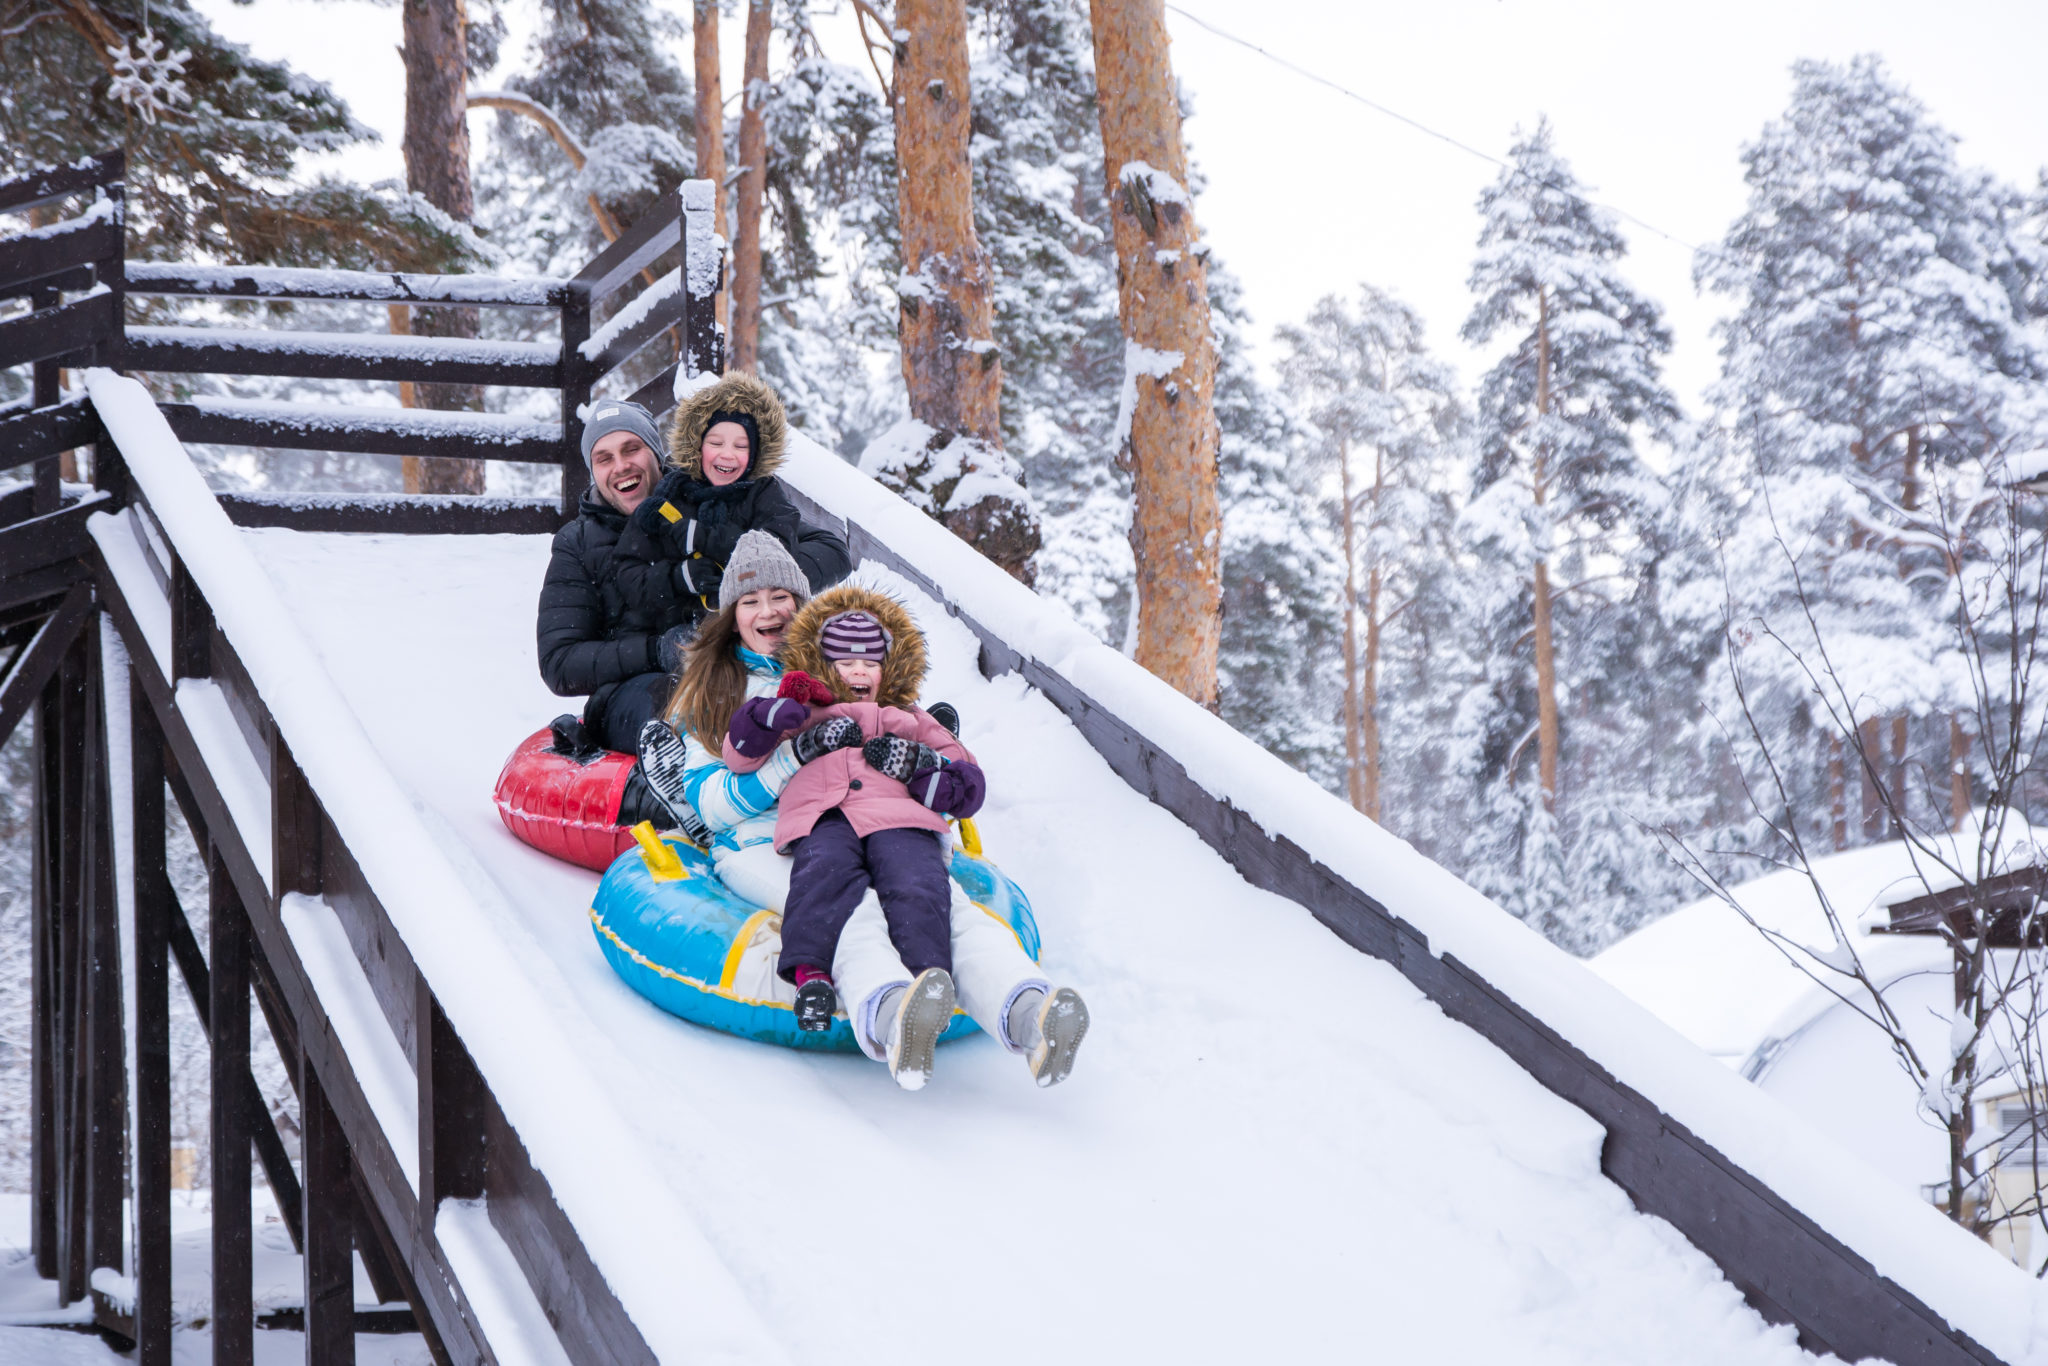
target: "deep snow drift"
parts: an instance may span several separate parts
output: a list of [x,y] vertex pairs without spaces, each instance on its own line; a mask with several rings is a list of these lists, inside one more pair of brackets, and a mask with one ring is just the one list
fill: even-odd
[[[1052,707],[1013,676],[982,680],[972,637],[924,598],[877,571],[865,576],[900,592],[933,640],[931,697],[954,701],[991,784],[981,827],[990,853],[1033,897],[1053,977],[1086,993],[1096,1024],[1070,1083],[1037,1092],[1021,1063],[981,1036],[944,1049],[932,1088],[909,1096],[864,1058],[799,1055],[710,1033],[663,1015],[610,974],[586,918],[596,877],[520,846],[503,830],[489,795],[500,764],[519,739],[562,709],[537,681],[532,616],[548,547],[545,537],[337,537],[250,530],[245,536],[430,832],[477,879],[503,945],[527,965],[554,1027],[657,1158],[667,1186],[789,1357],[888,1362],[919,1337],[972,1346],[976,1360],[1244,1360],[1349,1348],[1378,1357],[1480,1362],[1806,1361],[1788,1329],[1765,1326],[1705,1258],[1598,1174],[1599,1128],[1427,1002],[1390,967],[1346,949],[1296,906],[1250,888],[1183,825],[1131,792]],[[491,1076],[494,1087],[550,1089],[547,1075]]]

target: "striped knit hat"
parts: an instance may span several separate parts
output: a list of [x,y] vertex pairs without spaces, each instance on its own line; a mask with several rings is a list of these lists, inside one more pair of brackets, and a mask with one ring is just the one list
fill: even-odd
[[818,637],[820,650],[828,660],[853,659],[882,660],[893,642],[890,634],[872,615],[856,610],[835,614],[823,624]]

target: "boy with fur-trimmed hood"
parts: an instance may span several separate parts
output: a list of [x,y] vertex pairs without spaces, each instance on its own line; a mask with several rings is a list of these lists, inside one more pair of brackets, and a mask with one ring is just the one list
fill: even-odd
[[743,533],[763,530],[782,542],[815,590],[840,581],[852,567],[846,545],[834,532],[805,525],[777,475],[785,456],[789,428],[783,407],[770,386],[751,375],[733,373],[683,399],[674,412],[669,431],[669,454],[674,465],[627,519],[613,554],[614,571],[624,597],[643,613],[694,620],[715,608],[725,568]]
[[807,1029],[828,1027],[836,994],[831,970],[843,928],[870,889],[880,901],[892,943],[912,981],[850,995],[846,1006],[858,1032],[885,1020],[887,1040],[872,1032],[899,1083],[915,1089],[930,1072],[933,1047],[952,1015],[956,996],[1010,1048],[1026,1055],[1041,1086],[1064,1078],[1087,1026],[1087,1010],[1072,989],[1054,990],[1006,932],[986,944],[971,920],[966,934],[955,922],[947,852],[949,820],[973,817],[986,797],[982,770],[956,736],[916,703],[926,675],[925,641],[907,610],[891,597],[861,585],[843,585],[816,596],[790,623],[778,656],[787,670],[777,697],[755,697],[734,712],[723,747],[726,766],[740,774],[762,765],[791,733],[805,731],[816,754],[787,781],[778,808],[774,847],[794,854],[777,971],[798,986],[798,1017]]

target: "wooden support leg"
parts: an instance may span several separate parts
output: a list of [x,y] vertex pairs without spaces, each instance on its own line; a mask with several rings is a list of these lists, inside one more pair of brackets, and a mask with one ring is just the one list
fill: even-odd
[[248,978],[249,919],[224,861],[216,851],[212,858],[210,948],[211,1110],[213,1366],[253,1366],[251,1163],[252,1119],[249,1101],[250,1000]]
[[149,702],[139,688],[131,690],[134,858],[136,1049],[135,1201],[138,1359],[142,1366],[169,1366],[171,1359],[171,1099],[169,1041],[169,938],[175,899],[167,868],[163,739]]
[[55,1046],[58,1153],[57,1275],[60,1303],[69,1305],[87,1295],[85,1170],[87,1158],[86,1100],[87,1094],[83,1031],[87,978],[85,925],[87,919],[86,760],[87,674],[83,636],[74,645],[60,670],[62,723],[60,764],[59,885],[56,932],[58,1003]]
[[61,766],[63,710],[60,679],[53,679],[37,704],[34,737],[34,842],[32,853],[31,1247],[38,1277],[53,1280],[57,1274],[58,1179],[57,1080],[61,1073],[56,1055],[59,969],[57,935],[61,869]]
[[307,1366],[351,1366],[354,1360],[351,1160],[346,1140],[313,1066],[301,1055],[299,1067],[303,1154],[303,1189],[305,1341]]
[[127,1122],[126,1020],[121,980],[121,952],[111,806],[110,748],[105,713],[106,688],[101,633],[96,616],[85,626],[84,641],[89,662],[88,761],[86,772],[86,922],[83,928],[86,953],[85,1039],[86,1105],[85,1244],[88,1273],[102,1267],[122,1270],[125,1260],[125,1145]]

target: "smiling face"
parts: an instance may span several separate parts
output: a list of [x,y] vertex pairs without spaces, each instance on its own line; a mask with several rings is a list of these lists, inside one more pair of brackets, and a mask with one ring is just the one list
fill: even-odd
[[701,448],[702,466],[706,480],[714,486],[726,486],[741,478],[747,470],[751,455],[749,440],[744,428],[733,422],[720,422],[706,431]]
[[795,598],[788,590],[776,588],[750,592],[737,599],[735,624],[745,648],[765,656],[772,656],[783,640],[786,629],[797,609]]
[[873,701],[881,679],[882,669],[880,661],[867,659],[843,658],[832,662],[841,679],[852,693],[855,701]]
[[630,514],[652,489],[658,477],[658,461],[654,453],[639,436],[630,431],[620,430],[603,436],[592,446],[591,461],[593,484],[604,501],[623,514]]

